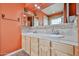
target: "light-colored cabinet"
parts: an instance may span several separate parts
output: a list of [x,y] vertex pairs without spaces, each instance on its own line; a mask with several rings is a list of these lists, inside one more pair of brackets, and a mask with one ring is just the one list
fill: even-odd
[[26,36],[25,45],[25,50],[29,55],[31,52],[31,40],[30,42],[31,38]]
[[[63,55],[61,56],[68,55],[74,55],[74,46],[66,44],[56,42],[52,42],[51,47],[52,48],[51,51],[54,50],[54,54],[59,56],[60,54],[60,56]],[[53,53],[50,54],[53,55]]]
[[65,43],[54,42],[49,40],[43,39],[32,37],[27,37],[23,35],[22,36],[22,47],[29,55],[34,56],[71,56],[75,55],[75,49],[73,48],[76,48],[72,45],[64,44]]
[[22,49],[26,50],[25,49],[25,42],[26,36],[24,35],[22,35]]
[[31,46],[29,45],[31,44],[30,41],[30,37],[29,37],[22,35],[22,47],[25,51],[25,53],[26,51],[29,55],[31,50],[30,49]]
[[39,41],[39,56],[50,56],[50,41],[49,40],[41,39]]
[[52,47],[51,46],[50,55],[51,56],[56,56],[57,54],[56,55],[56,50]]
[[38,56],[38,49],[39,47],[38,42],[38,38],[32,37],[31,38],[31,56]]
[[56,54],[56,56],[69,56],[69,54],[61,52],[62,51],[55,50]]

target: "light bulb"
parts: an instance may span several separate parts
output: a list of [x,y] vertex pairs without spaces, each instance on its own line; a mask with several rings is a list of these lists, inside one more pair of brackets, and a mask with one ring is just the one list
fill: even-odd
[[25,13],[23,16],[24,17],[26,17]]
[[36,7],[37,7],[37,4],[33,5]]
[[36,7],[39,9],[40,9],[40,6]]

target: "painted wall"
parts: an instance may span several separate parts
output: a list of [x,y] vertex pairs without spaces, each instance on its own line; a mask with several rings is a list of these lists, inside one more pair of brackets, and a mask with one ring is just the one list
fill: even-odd
[[64,3],[64,23],[68,22],[67,21],[67,5],[68,4]]
[[[67,4],[66,2],[64,5],[64,21],[66,24],[67,20],[67,15],[72,16],[76,15],[76,3],[69,3],[69,6],[68,7]],[[68,8],[69,7],[68,11],[67,9],[67,6]],[[68,12],[69,9],[69,13],[66,12]]]
[[76,15],[76,3],[69,3],[69,16]]
[[[21,35],[20,22],[16,21],[12,21],[14,20],[18,20],[16,19],[20,18],[20,16],[24,6],[24,4],[0,4],[0,15],[5,14],[5,18],[8,18],[6,19],[2,19],[0,16],[0,23],[1,21],[0,26],[0,55],[4,55],[16,50],[20,49],[21,47]],[[6,20],[9,19],[11,20]]]
[[[0,9],[0,21],[1,19],[1,8]],[[0,32],[1,30],[1,20],[0,22]],[[0,42],[0,52],[1,50],[1,40]],[[1,32],[0,34],[0,41],[1,39]],[[1,4],[0,6],[1,7]]]

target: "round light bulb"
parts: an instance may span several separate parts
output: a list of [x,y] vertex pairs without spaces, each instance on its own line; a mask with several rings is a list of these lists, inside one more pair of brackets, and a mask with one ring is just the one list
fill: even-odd
[[40,6],[36,7],[39,9],[40,9]]
[[23,16],[24,17],[26,17],[25,13]]
[[37,4],[33,5],[36,7],[37,7]]

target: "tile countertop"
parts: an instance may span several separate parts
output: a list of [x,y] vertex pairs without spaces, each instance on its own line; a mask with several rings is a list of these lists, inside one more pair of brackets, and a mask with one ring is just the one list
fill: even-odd
[[29,37],[34,37],[42,39],[50,40],[55,42],[64,43],[66,44],[78,46],[78,41],[72,40],[64,39],[64,36],[62,35],[48,34],[35,33],[29,32],[31,33],[22,33],[22,35],[31,36]]

